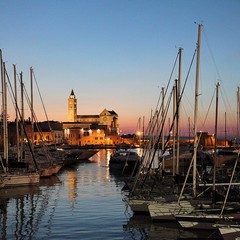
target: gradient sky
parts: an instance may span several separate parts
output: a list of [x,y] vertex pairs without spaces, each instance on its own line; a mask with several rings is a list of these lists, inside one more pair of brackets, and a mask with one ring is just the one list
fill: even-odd
[[[145,123],[149,120],[151,109],[155,109],[157,101],[162,87],[166,87],[179,47],[183,48],[183,63],[182,78],[184,82],[196,46],[197,38],[197,26],[200,22],[203,26],[199,92],[199,130],[213,131],[215,110],[214,105],[209,107],[216,83],[220,82],[221,94],[219,120],[219,131],[223,133],[224,112],[227,116],[228,134],[233,134],[236,129],[236,92],[240,82],[240,0],[105,0],[0,0],[1,13],[0,30],[0,45],[9,75],[13,75],[13,64],[17,64],[18,73],[22,71],[25,84],[29,89],[29,68],[33,67],[36,78],[48,116],[49,120],[67,121],[67,100],[73,88],[78,101],[78,114],[99,114],[103,109],[114,110],[119,116],[120,129],[125,133],[135,132],[139,118],[145,116]],[[182,134],[188,134],[188,116],[193,123],[195,72],[194,64],[185,90],[181,112],[181,117]],[[46,120],[39,99],[35,93],[34,98],[35,111],[39,121]],[[201,125],[205,120],[209,108],[207,124]],[[173,82],[177,75],[177,68],[173,75]]]

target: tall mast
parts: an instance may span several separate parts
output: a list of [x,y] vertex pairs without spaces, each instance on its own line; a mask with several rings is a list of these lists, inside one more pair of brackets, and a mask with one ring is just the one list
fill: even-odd
[[226,115],[226,111],[225,114],[225,129],[224,134],[225,132],[224,143],[225,148],[227,145],[226,146],[227,138],[227,123],[226,122],[227,120]]
[[200,60],[201,38],[202,26],[202,25],[203,24],[199,24],[198,27],[198,34],[197,49],[197,53],[196,70],[196,74],[195,93],[195,98],[194,117],[194,147],[193,166],[193,196],[196,197],[196,181],[197,175],[196,177],[197,171],[196,173],[197,159],[197,145],[198,147],[197,140],[197,123],[198,103],[199,89],[198,91],[199,79]]
[[[4,80],[3,80],[5,73],[3,65],[2,52],[1,48],[0,50],[0,56],[1,72],[1,76],[2,92],[2,114],[1,118],[3,126],[2,127],[4,126],[4,109],[3,111],[4,103],[4,98],[3,94],[4,84]],[[3,169],[4,172],[7,173],[7,170],[4,165],[2,161],[1,160],[1,165]],[[2,131],[1,135],[2,134],[3,143],[2,143],[4,146],[5,140],[4,134]],[[5,153],[4,156],[2,157],[5,157]],[[5,152],[5,147],[4,150]]]
[[8,167],[8,138],[7,119],[7,101],[6,82],[6,76],[5,71],[6,73],[5,64],[2,58],[2,52],[0,49],[1,72],[1,76],[2,92],[2,113],[3,131],[3,146],[4,150],[3,157],[6,162],[6,170],[4,167],[4,171],[6,172]]
[[172,130],[173,134],[173,158],[172,156],[173,160],[173,176],[177,175],[176,174],[176,147],[175,145],[176,141],[175,143],[176,137],[175,139],[176,135],[176,126],[174,117],[176,110],[176,97],[177,93],[176,95],[177,89],[177,80],[175,80],[175,84],[173,88],[173,126]]
[[239,147],[239,131],[240,117],[240,87],[237,87],[237,147]]
[[190,144],[191,133],[190,126],[190,117],[188,117],[188,130],[189,144]]
[[21,150],[20,151],[21,160],[22,162],[25,156],[23,155],[24,153],[24,106],[23,91],[23,75],[21,71],[20,75],[20,79],[21,95],[21,147],[20,145]]
[[3,106],[3,119],[4,137],[4,158],[6,161],[6,166],[8,166],[8,149],[9,151],[8,144],[8,132],[7,115],[7,88],[6,77],[6,73],[5,62],[3,62],[3,68],[4,72],[3,77],[3,99],[4,97]]
[[31,66],[30,71],[30,80],[31,96],[31,124],[32,130],[31,137],[32,135],[31,139],[32,137],[31,141],[32,147],[34,146],[34,118],[33,113],[34,115],[33,108],[33,69]]
[[16,130],[16,138],[17,154],[17,159],[19,162],[20,158],[19,143],[19,126],[18,122],[19,124],[18,111],[18,105],[17,101],[18,97],[17,92],[17,77],[16,66],[17,65],[13,64],[14,70],[14,90],[15,94],[14,92],[15,98],[15,114],[16,120],[15,118]]
[[144,129],[145,125],[144,127],[145,123],[145,118],[143,115],[143,119],[142,128],[143,133],[142,142],[144,147],[145,135],[145,127]]
[[164,87],[162,87],[162,122],[163,126],[162,137],[162,150],[161,148],[162,152],[162,170],[165,171],[165,160],[163,155],[164,151],[165,140],[164,139],[165,135],[164,137],[164,113],[165,109],[164,108],[164,104],[165,96]]
[[219,86],[221,84],[217,83],[216,88],[216,105],[215,122],[215,134],[214,151],[215,149],[214,154],[213,175],[213,203],[215,203],[216,195],[216,188],[215,184],[216,180],[216,167],[217,151],[217,137],[218,121],[218,102]]
[[180,126],[179,128],[180,120],[180,108],[181,90],[181,77],[182,59],[182,48],[179,48],[179,64],[178,75],[177,92],[177,119],[176,130],[177,140],[176,157],[177,161],[176,162],[176,174],[179,174],[179,164],[180,140]]

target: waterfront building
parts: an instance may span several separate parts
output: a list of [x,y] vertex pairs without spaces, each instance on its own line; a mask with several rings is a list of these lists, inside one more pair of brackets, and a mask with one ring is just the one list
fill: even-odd
[[[24,127],[25,129],[22,141],[25,142],[28,140],[32,141],[33,138],[33,140],[35,145],[37,145],[43,142],[43,143],[48,144],[60,144],[64,143],[64,137],[63,132],[62,123],[55,121],[47,121],[35,123],[34,124],[33,128],[30,120],[25,120],[24,123]],[[16,146],[17,144],[16,127],[16,123],[15,121],[13,122],[8,122],[8,127],[9,145],[12,146]],[[19,142],[21,138],[21,129],[19,126]],[[26,138],[25,132],[26,132],[27,136]]]
[[77,99],[73,90],[72,90],[68,99],[68,122],[63,122],[64,137],[67,143],[71,145],[116,145],[121,143],[122,141],[119,134],[119,130],[118,115],[115,111],[111,110],[104,109],[100,114],[90,115],[77,115]]
[[55,121],[45,121],[43,122],[39,122],[39,123],[34,125],[34,143],[36,144],[40,144],[42,141],[47,144],[63,144],[64,142],[64,136],[62,127],[62,123]]

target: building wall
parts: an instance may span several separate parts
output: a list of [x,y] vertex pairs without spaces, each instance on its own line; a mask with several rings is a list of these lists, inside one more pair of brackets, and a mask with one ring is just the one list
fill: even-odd
[[105,132],[105,128],[98,128],[92,129],[87,127],[83,128],[80,124],[72,123],[73,124],[67,123],[63,124],[64,129],[65,127],[64,133],[64,137],[66,141],[67,144],[72,145],[84,146],[87,145],[116,145],[122,143],[122,138],[118,135],[106,135]]
[[105,134],[104,130],[97,129],[93,130],[89,129],[91,130],[86,131],[82,131],[80,137],[82,138],[80,139],[81,145],[104,145],[105,143]]
[[121,139],[120,135],[109,135],[105,137],[105,145],[118,145],[123,143],[122,138]]
[[104,145],[105,143],[105,131],[102,129],[93,129],[76,127],[72,127],[64,130],[64,134],[66,142],[70,145],[76,145],[80,146],[89,145]]
[[118,135],[119,133],[119,129],[118,116],[115,112],[104,109],[100,114],[99,117],[99,123],[107,126],[107,134],[112,135]]
[[99,123],[99,116],[93,115],[94,116],[89,115],[85,116],[87,115],[78,115],[77,118],[76,122],[89,123]]

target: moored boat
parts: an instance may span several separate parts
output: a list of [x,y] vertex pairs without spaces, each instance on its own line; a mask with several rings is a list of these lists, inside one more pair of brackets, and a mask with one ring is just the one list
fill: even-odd
[[52,165],[44,167],[45,168],[42,168],[40,172],[41,172],[41,177],[49,177],[55,175],[61,170],[62,166],[62,164],[52,164]]
[[175,215],[175,217],[178,222],[183,228],[194,229],[207,230],[218,229],[220,224],[230,225],[231,224],[240,224],[240,217],[239,208],[237,209],[232,208],[232,212],[221,215],[220,213],[221,209],[220,208],[218,212],[216,208],[212,209],[206,210],[193,211],[192,213],[188,214],[183,214]]
[[239,240],[240,238],[240,225],[238,224],[218,224],[217,227],[219,231],[220,232],[223,239],[224,240]]
[[81,162],[86,161],[93,156],[98,152],[98,150],[92,149],[71,149],[67,150],[62,150],[62,157],[61,161],[63,162],[63,165],[69,165],[76,164]]
[[1,176],[0,179],[0,190],[2,187],[3,189],[6,183],[6,179],[5,178]]
[[123,199],[126,203],[131,209],[134,214],[147,215],[149,215],[149,210],[148,206],[153,202],[157,202],[153,200],[137,199],[131,199],[125,198],[127,199]]
[[141,159],[137,152],[132,151],[130,150],[126,150],[120,149],[115,152],[110,156],[109,165],[110,170],[115,171],[122,173],[127,172],[125,173],[130,173],[136,169],[140,163],[140,159]]
[[36,172],[31,173],[27,172],[26,173],[22,172],[17,172],[13,173],[1,174],[4,179],[4,188],[13,187],[23,186],[28,185],[35,185],[39,184],[40,178],[40,174]]
[[[20,117],[21,121],[20,120],[21,126],[21,140],[23,139],[24,133],[27,140],[27,143],[31,153],[31,159],[34,163],[34,170],[29,170],[29,164],[23,161],[25,155],[24,146],[24,142],[22,141],[21,150],[21,157],[22,157],[21,161],[17,161],[17,164],[23,165],[19,168],[16,168],[10,165],[9,142],[9,136],[7,116],[8,116],[7,109],[7,82],[11,86],[10,80],[6,77],[7,75],[5,64],[2,59],[2,53],[0,49],[1,80],[2,86],[2,101],[3,109],[2,116],[3,126],[2,137],[3,153],[0,157],[0,169],[1,177],[3,184],[3,188],[14,187],[29,185],[34,185],[39,183],[40,175],[34,157],[29,141],[24,124],[23,115],[23,111],[21,114],[17,103],[16,92],[14,95],[13,91],[9,91],[15,101],[16,115]],[[23,87],[22,78],[21,74],[20,79],[21,87]],[[23,108],[23,100],[22,102],[22,110]],[[18,119],[16,116],[16,121]],[[15,131],[18,133],[18,130]]]

